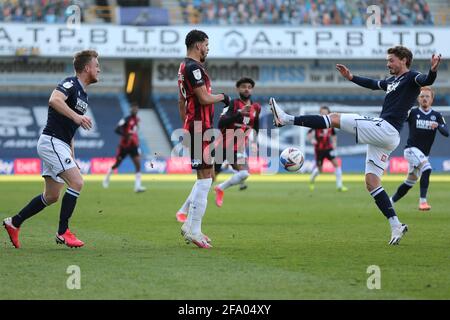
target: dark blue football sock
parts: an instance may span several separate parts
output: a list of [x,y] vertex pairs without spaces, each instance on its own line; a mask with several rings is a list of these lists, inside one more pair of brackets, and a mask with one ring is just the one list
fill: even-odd
[[331,127],[331,122],[329,117],[327,116],[315,115],[306,115],[304,116],[296,116],[294,119],[294,125],[312,128],[315,129],[320,129],[327,128]]
[[382,186],[381,186],[370,192],[370,193],[375,200],[375,202],[378,207],[385,217],[389,219],[390,218],[396,216],[396,214],[388,195],[384,190]]
[[68,228],[68,225],[70,217],[71,217],[73,212],[76,205],[77,199],[79,196],[79,192],[76,191],[70,188],[67,188],[66,192],[62,200],[62,204],[60,213],[60,217],[58,233],[60,235],[64,234]]
[[406,181],[400,185],[395,193],[392,198],[393,201],[396,202],[406,195],[408,191],[412,188],[412,185],[408,184],[408,182]]
[[13,217],[12,218],[12,223],[16,228],[20,227],[23,222],[43,210],[47,205],[47,204],[42,193],[31,200],[18,214]]
[[420,197],[425,199],[426,198],[429,185],[429,180],[432,169],[429,169],[423,172],[422,173],[420,181]]

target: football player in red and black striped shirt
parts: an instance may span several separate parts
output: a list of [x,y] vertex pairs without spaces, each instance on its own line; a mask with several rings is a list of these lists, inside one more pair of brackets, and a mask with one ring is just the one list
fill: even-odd
[[[342,171],[341,167],[335,157],[335,152],[336,148],[337,140],[336,134],[334,128],[327,128],[323,129],[310,129],[308,133],[308,137],[311,142],[314,146],[316,165],[312,172],[310,179],[310,189],[314,191],[314,187],[315,180],[319,174],[322,170],[323,163],[324,159],[328,159],[332,163],[335,168],[336,179],[336,183],[338,191],[345,191],[349,190],[342,184]],[[320,109],[320,115],[326,115],[330,113],[330,109],[326,106],[322,106]]]
[[[246,148],[250,138],[252,141],[252,148],[256,149],[256,138],[259,128],[259,117],[261,110],[260,104],[251,100],[252,93],[255,83],[251,78],[243,77],[236,82],[236,89],[240,98],[231,100],[230,105],[225,107],[221,115],[219,122],[219,128],[222,132],[222,137],[220,144],[223,151],[223,158],[237,171],[228,179],[214,188],[216,195],[216,205],[221,207],[223,203],[224,190],[231,186],[243,183],[249,177],[248,164],[246,158]],[[223,162],[216,163],[216,172],[218,173]],[[218,158],[216,153],[216,160]]]
[[183,141],[190,150],[191,156],[191,168],[197,170],[197,180],[184,204],[177,214],[177,221],[185,221],[181,229],[181,233],[187,242],[191,242],[202,248],[211,248],[210,240],[201,230],[202,219],[206,210],[208,193],[212,184],[213,168],[213,158],[209,147],[212,141],[203,141],[203,136],[206,131],[213,128],[214,103],[221,102],[229,106],[230,98],[224,94],[212,94],[211,82],[204,65],[209,49],[209,40],[207,34],[199,30],[192,30],[187,35],[185,41],[187,49],[187,57],[181,62],[178,74],[179,102],[180,117],[184,124],[185,136]]
[[143,192],[147,189],[141,185],[141,164],[140,166],[141,158],[141,152],[139,147],[138,130],[138,125],[140,120],[137,115],[139,107],[135,102],[131,106],[131,111],[130,115],[120,120],[115,130],[115,132],[121,136],[118,149],[117,147],[116,161],[109,170],[103,181],[103,187],[108,189],[109,185],[110,177],[114,170],[118,168],[127,155],[131,157],[135,167],[136,176],[135,181],[135,192]]

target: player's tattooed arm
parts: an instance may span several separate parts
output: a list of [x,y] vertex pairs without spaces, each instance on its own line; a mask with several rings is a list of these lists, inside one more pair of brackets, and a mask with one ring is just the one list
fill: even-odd
[[80,115],[70,108],[65,102],[67,98],[63,93],[55,89],[52,93],[49,100],[49,106],[55,109],[59,113],[74,121],[78,125],[80,125],[83,129],[88,130],[92,128],[92,122],[90,118],[84,115]]

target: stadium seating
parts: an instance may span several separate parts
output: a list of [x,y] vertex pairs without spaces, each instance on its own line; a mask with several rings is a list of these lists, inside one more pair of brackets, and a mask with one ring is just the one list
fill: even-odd
[[[364,25],[368,16],[367,7],[374,4],[381,8],[382,25],[431,25],[435,24],[433,16],[437,16],[438,24],[448,25],[449,11],[443,12],[440,6],[436,1],[430,0],[434,8],[425,0],[379,0],[375,1],[361,0],[357,1],[347,0],[278,0],[274,1],[262,0],[226,0],[222,1],[204,0],[173,0],[169,1],[141,1],[142,14],[150,7],[158,8],[170,12],[170,24],[243,25],[306,25],[310,26],[333,25],[350,25],[359,26]],[[115,6],[99,6],[95,0],[80,1],[72,0],[0,0],[0,22],[31,22],[64,23],[74,11],[67,9],[75,3],[81,10],[81,22],[98,23],[108,22],[115,23],[120,23],[120,19],[116,15]],[[119,8],[126,3],[118,1]],[[135,2],[125,4],[129,6]]]
[[178,0],[183,13],[184,23],[223,25],[249,24],[306,25],[316,26],[321,25],[353,25],[357,26],[364,25],[368,15],[366,11],[369,5],[377,5],[381,7],[382,25],[433,25],[433,20],[429,4],[424,0],[415,1],[407,0],[370,1],[364,0],[357,1],[343,0],[338,1],[324,0],[305,0],[273,1],[259,0],[255,1],[243,0],[215,1],[208,0],[204,1],[194,0]]

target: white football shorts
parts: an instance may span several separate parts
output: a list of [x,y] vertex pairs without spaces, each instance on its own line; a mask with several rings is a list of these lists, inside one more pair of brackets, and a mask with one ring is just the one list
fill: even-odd
[[[420,176],[422,167],[423,167],[422,164],[428,162],[428,157],[424,155],[424,153],[419,149],[415,147],[404,148],[404,157],[408,162],[408,173],[416,175],[418,177]],[[430,167],[431,169],[431,164]]]
[[367,146],[365,173],[371,173],[381,177],[388,164],[389,156],[396,148],[400,141],[400,136],[398,131],[389,123],[383,119],[364,116],[356,114],[341,114],[340,121],[340,128],[345,131],[354,134],[356,137],[356,143],[363,144],[367,144]]
[[64,180],[59,177],[60,173],[77,166],[72,156],[71,149],[69,145],[61,140],[57,138],[47,135],[41,134],[37,144],[37,152],[43,163],[42,174],[43,177],[50,177],[54,180],[59,183],[64,183]]

